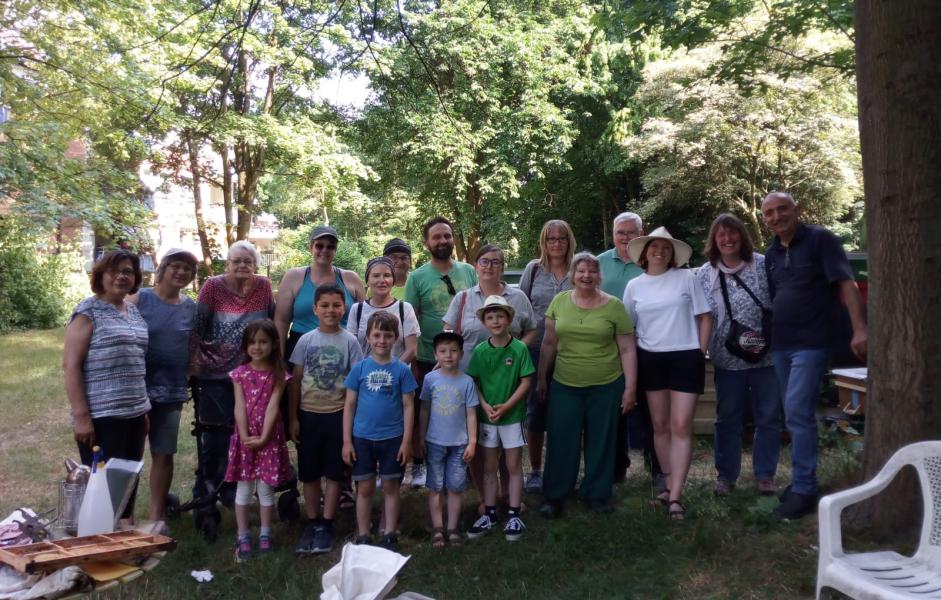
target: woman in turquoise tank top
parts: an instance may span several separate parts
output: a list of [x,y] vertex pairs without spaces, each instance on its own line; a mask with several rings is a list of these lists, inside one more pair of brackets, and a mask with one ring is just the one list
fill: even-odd
[[310,234],[311,265],[289,269],[283,276],[279,286],[274,320],[280,335],[285,357],[290,357],[293,348],[300,336],[314,329],[320,324],[313,312],[313,300],[317,285],[336,285],[343,290],[346,309],[341,325],[345,327],[352,304],[365,298],[365,291],[360,277],[353,271],[338,268],[333,265],[338,241],[338,234],[334,228],[325,225],[315,227]]

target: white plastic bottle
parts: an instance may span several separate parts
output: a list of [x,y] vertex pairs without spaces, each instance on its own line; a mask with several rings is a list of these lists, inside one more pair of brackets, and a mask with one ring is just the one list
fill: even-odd
[[93,470],[88,483],[79,513],[77,531],[79,536],[93,535],[104,533],[110,533],[114,531],[114,513],[105,470],[105,464],[100,447],[96,446],[93,449]]

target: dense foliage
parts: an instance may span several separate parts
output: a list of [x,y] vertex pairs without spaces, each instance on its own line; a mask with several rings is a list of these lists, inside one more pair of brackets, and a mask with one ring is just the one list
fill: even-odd
[[[458,223],[458,253],[463,257],[487,241],[503,244],[516,264],[534,255],[539,228],[546,218],[561,216],[573,224],[580,246],[597,251],[610,246],[610,219],[625,208],[637,211],[653,226],[664,224],[698,246],[710,219],[720,210],[733,210],[750,223],[755,237],[764,237],[756,205],[771,188],[793,191],[811,219],[837,229],[850,246],[858,243],[861,193],[852,68],[852,4],[845,1],[755,0],[599,3],[573,0],[494,3],[482,0],[333,3],[323,0],[296,6],[270,0],[152,0],[120,5],[105,1],[19,0],[0,8],[0,105],[9,117],[0,127],[0,210],[25,233],[44,235],[62,216],[80,216],[101,237],[148,245],[143,231],[153,217],[144,204],[138,172],[144,166],[193,191],[197,209],[193,217],[206,255],[218,255],[202,220],[198,183],[207,181],[223,190],[226,217],[224,243],[246,237],[254,214],[263,210],[277,215],[283,231],[276,271],[304,261],[304,234],[314,222],[330,222],[350,241],[343,263],[355,269],[392,235],[407,238],[419,252],[421,220],[442,213]],[[342,74],[366,76],[370,93],[363,106],[334,106],[317,98],[326,78]]]

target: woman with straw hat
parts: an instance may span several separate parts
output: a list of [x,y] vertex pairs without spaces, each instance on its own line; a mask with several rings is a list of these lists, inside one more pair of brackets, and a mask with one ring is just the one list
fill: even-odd
[[628,249],[631,259],[646,271],[629,282],[623,296],[623,302],[636,327],[638,363],[641,387],[646,391],[654,432],[654,444],[658,459],[667,478],[668,489],[657,496],[666,507],[672,519],[684,519],[685,507],[680,500],[690,464],[692,447],[692,429],[695,404],[704,387],[705,355],[709,343],[712,323],[710,307],[700,285],[691,270],[678,268],[689,262],[692,252],[689,245],[672,237],[663,226],[648,235],[636,238],[630,242]]

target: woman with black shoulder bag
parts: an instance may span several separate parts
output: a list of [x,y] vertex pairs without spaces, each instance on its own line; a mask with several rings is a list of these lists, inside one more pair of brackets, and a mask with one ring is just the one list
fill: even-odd
[[708,351],[714,367],[717,399],[717,414],[714,437],[717,478],[713,492],[719,496],[727,496],[735,486],[741,467],[742,430],[746,403],[750,403],[754,423],[753,454],[753,471],[758,491],[763,495],[773,495],[776,491],[774,480],[779,456],[782,407],[779,386],[768,350],[770,346],[770,296],[763,255],[754,252],[752,242],[742,221],[733,215],[723,212],[713,222],[704,248],[708,260],[696,273],[713,313],[714,325]]

